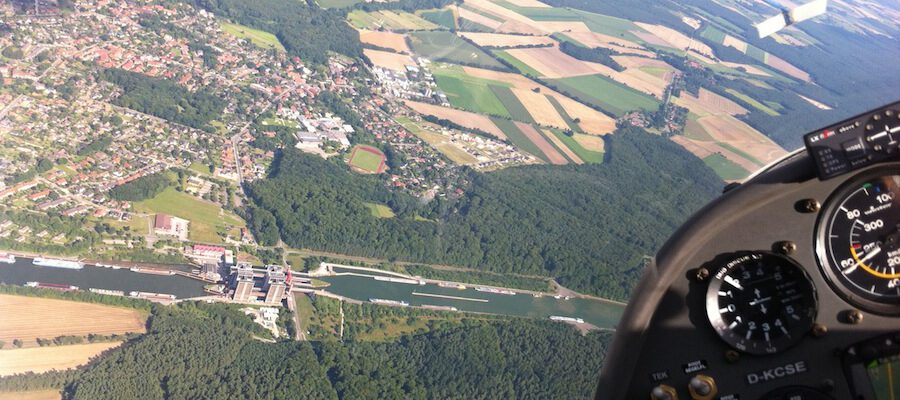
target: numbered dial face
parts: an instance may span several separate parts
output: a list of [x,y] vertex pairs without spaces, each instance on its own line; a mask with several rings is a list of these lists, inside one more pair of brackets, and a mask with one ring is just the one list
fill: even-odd
[[736,349],[752,354],[770,354],[779,352],[789,347],[806,334],[814,323],[817,307],[815,289],[804,270],[789,258],[771,253],[740,253],[717,270],[710,282],[706,299],[707,315],[712,326],[723,340]]
[[900,312],[900,171],[895,170],[872,174],[866,174],[851,180],[834,195],[826,208],[825,218],[821,224],[817,248],[820,264],[831,281],[847,300],[871,312],[895,314]]

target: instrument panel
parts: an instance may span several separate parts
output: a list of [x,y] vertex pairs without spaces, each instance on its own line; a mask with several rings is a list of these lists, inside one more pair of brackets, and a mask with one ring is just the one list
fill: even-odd
[[625,311],[604,364],[596,399],[665,399],[865,400],[900,399],[900,155],[900,141],[900,103],[895,103],[806,135],[807,149],[798,151],[727,192],[698,212],[670,238],[646,269]]

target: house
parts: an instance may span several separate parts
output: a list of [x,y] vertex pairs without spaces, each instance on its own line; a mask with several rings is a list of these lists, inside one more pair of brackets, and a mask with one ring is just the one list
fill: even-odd
[[154,221],[154,232],[156,235],[167,236],[174,236],[183,240],[187,238],[189,221],[184,219],[164,214],[156,214]]

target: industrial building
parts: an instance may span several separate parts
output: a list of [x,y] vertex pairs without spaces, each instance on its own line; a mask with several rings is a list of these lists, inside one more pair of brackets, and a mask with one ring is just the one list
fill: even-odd
[[292,288],[292,275],[290,270],[280,265],[268,265],[263,268],[253,268],[251,264],[243,262],[239,262],[236,267],[232,267],[229,285],[232,295],[232,299],[238,302],[255,303],[262,303],[276,305],[281,303],[287,293],[288,295]]

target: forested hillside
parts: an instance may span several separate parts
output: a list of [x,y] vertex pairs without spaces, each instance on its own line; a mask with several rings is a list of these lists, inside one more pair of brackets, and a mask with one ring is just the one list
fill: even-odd
[[583,336],[574,329],[563,324],[517,320],[486,322],[465,319],[461,326],[417,336],[406,336],[395,342],[380,343],[368,342],[332,343],[300,342],[263,343],[251,338],[251,334],[259,334],[259,328],[234,308],[219,304],[185,303],[175,306],[154,308],[147,334],[112,352],[84,370],[74,373],[52,373],[39,376],[0,378],[0,390],[64,386],[66,399],[157,399],[161,398],[204,399],[260,398],[267,399],[465,399],[482,398],[569,399],[588,398],[592,393],[609,338],[609,333],[593,333]]
[[289,54],[298,56],[305,61],[322,64],[327,61],[327,52],[332,51],[352,57],[362,57],[362,50],[358,33],[344,21],[344,13],[338,10],[326,10],[314,5],[309,5],[306,1],[258,0],[251,1],[237,0],[194,0],[196,5],[219,16],[228,18],[240,24],[269,32],[273,32]]
[[[439,198],[423,207],[406,195],[389,193],[375,178],[351,174],[345,166],[289,149],[275,166],[270,178],[252,183],[248,191],[256,206],[250,213],[250,224],[262,244],[274,244],[279,237],[291,246],[428,263],[441,263],[476,267],[492,271],[553,276],[563,285],[584,292],[624,300],[637,279],[643,257],[653,254],[670,232],[717,193],[723,183],[698,159],[664,138],[631,128],[607,137],[607,160],[604,164],[561,167],[541,166],[508,169],[488,174],[470,172],[471,185],[464,196],[455,200]],[[372,216],[366,203],[386,203],[398,216],[381,220]]]

